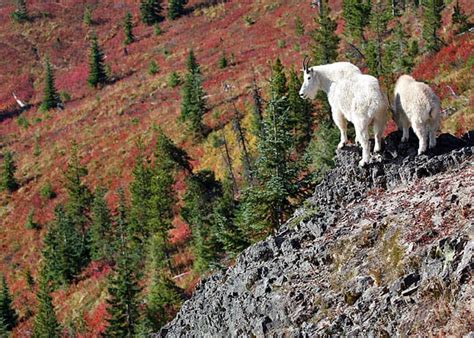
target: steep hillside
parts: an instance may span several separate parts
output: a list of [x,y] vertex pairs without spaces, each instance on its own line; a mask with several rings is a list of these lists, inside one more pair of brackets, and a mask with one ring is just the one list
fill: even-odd
[[474,142],[472,132],[460,140],[444,133],[439,139],[440,146],[435,155],[415,158],[416,144],[398,145],[399,133],[389,135],[383,161],[367,170],[357,167],[359,152],[352,148],[340,151],[336,157],[337,165],[316,188],[315,193],[280,230],[265,240],[245,250],[232,268],[220,271],[201,281],[191,299],[184,303],[176,318],[163,329],[161,335],[169,337],[198,336],[230,336],[234,337],[354,335],[358,336],[439,335],[463,336],[473,330],[472,298],[474,294],[472,279],[474,235],[472,196],[474,192]]
[[[157,126],[190,155],[192,170],[211,169],[218,179],[224,179],[227,170],[222,150],[214,146],[214,136],[226,136],[238,183],[242,181],[242,154],[230,122],[235,113],[234,105],[243,115],[242,126],[251,131],[251,88],[254,80],[267,100],[270,63],[279,57],[287,70],[298,69],[304,56],[313,53],[311,33],[317,26],[315,19],[318,13],[309,0],[278,0],[233,1],[189,0],[183,17],[173,21],[165,20],[159,24],[160,33],[140,22],[138,1],[124,0],[51,1],[29,0],[27,4],[31,18],[30,22],[18,23],[10,19],[15,7],[11,1],[0,1],[0,158],[9,150],[13,152],[19,189],[11,193],[0,191],[0,273],[5,274],[19,318],[19,324],[13,332],[14,337],[30,336],[37,305],[35,297],[45,234],[53,219],[55,206],[67,201],[64,175],[73,144],[77,145],[79,156],[88,173],[82,180],[92,192],[101,185],[107,189],[105,200],[115,217],[118,201],[117,189],[124,187],[127,201],[131,201],[128,186],[132,180],[132,170],[139,152],[137,143],[143,144],[146,158],[152,160]],[[446,43],[438,53],[416,56],[413,74],[433,86],[443,101],[444,119],[442,130],[459,136],[474,127],[472,72],[474,65],[474,45],[471,33],[453,34],[450,20],[454,3],[450,3],[443,12],[443,29],[439,30]],[[86,336],[96,336],[104,330],[107,317],[106,304],[108,279],[114,266],[109,261],[91,261],[70,284],[51,293],[58,318],[65,332]],[[208,108],[203,120],[210,135],[195,143],[178,120],[182,88],[169,85],[169,75],[175,71],[183,78],[186,71],[185,59],[190,49],[194,50],[201,69]],[[184,173],[179,173],[174,186],[178,199],[170,235],[172,279],[189,297],[200,277],[193,269],[192,224],[187,224],[179,214],[186,188]],[[90,38],[95,32],[104,51],[111,80],[102,89],[90,88],[87,84]],[[57,88],[64,100],[64,108],[40,112],[44,83],[44,61],[47,56],[51,61]],[[336,32],[341,39],[338,60],[348,60],[352,50],[346,40],[340,0],[330,0],[329,6],[337,23]],[[402,20],[407,32],[421,42],[420,10],[403,14]],[[128,10],[133,16],[134,43],[124,47],[123,18]],[[257,157],[256,136],[248,132],[246,137],[252,157]],[[460,4],[472,22],[473,2],[468,0],[459,0]],[[83,16],[86,5],[91,8],[92,24],[84,25]],[[217,63],[224,52],[230,65],[221,69]],[[359,57],[350,60],[367,72],[367,65]],[[21,110],[13,97],[13,93],[29,106]],[[157,64],[157,73],[152,75],[147,71],[152,60]],[[231,265],[234,258],[225,254],[220,264]],[[312,118],[319,114],[319,106],[314,104]],[[296,17],[300,19],[303,31],[298,33]],[[36,229],[28,228],[29,215]],[[147,280],[142,279],[141,286],[146,287]],[[53,192],[44,196],[50,186]],[[389,132],[395,128],[390,122]]]

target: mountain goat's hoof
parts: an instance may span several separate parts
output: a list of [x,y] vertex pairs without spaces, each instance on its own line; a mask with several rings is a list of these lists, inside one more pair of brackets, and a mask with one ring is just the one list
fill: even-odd
[[342,149],[345,145],[347,143],[343,142],[339,142],[337,146],[337,149]]
[[371,163],[378,163],[382,162],[383,159],[382,154],[378,153],[376,154],[374,154],[371,159]]
[[370,162],[363,159],[359,161],[359,165],[360,167],[364,167]]

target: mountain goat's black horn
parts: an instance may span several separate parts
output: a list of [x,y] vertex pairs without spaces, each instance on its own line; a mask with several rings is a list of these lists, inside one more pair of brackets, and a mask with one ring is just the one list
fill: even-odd
[[309,57],[307,56],[305,56],[303,62],[303,70],[307,70],[308,69]]

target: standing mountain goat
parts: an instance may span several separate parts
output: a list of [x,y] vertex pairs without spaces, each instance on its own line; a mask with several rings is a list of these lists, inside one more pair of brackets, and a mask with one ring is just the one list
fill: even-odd
[[381,151],[381,140],[387,121],[387,115],[388,103],[386,98],[382,93],[377,79],[369,75],[363,75],[357,67],[347,62],[338,62],[309,68],[306,59],[303,63],[304,81],[299,94],[303,98],[314,99],[319,89],[327,94],[334,121],[340,130],[342,136],[337,148],[342,148],[347,141],[347,120],[354,124],[356,133],[356,140],[361,144],[363,151],[362,159],[359,163],[360,167],[370,162],[369,136],[369,125],[373,124],[373,128],[375,136],[375,152]]
[[399,129],[403,131],[402,142],[407,141],[409,137],[409,127],[412,126],[414,132],[419,140],[418,155],[426,151],[428,142],[430,149],[436,146],[436,133],[439,127],[440,119],[440,100],[429,86],[421,82],[417,82],[414,78],[408,75],[402,75],[396,83],[394,92],[393,111],[393,117]]

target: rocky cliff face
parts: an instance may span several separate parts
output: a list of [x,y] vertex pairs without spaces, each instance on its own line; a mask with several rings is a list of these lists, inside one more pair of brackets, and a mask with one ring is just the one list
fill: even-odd
[[363,169],[357,166],[359,154],[356,148],[350,147],[337,153],[337,165],[318,186],[314,194],[276,234],[250,247],[241,254],[233,267],[216,273],[200,283],[191,299],[186,302],[174,320],[162,330],[161,335],[171,337],[236,337],[344,335],[380,335],[445,334],[462,335],[474,330],[474,289],[472,281],[474,246],[473,198],[474,194],[474,134],[465,135],[461,140],[445,134],[440,137],[435,151],[428,155],[416,156],[416,143],[399,144],[399,134],[393,133],[387,139],[382,161]]

